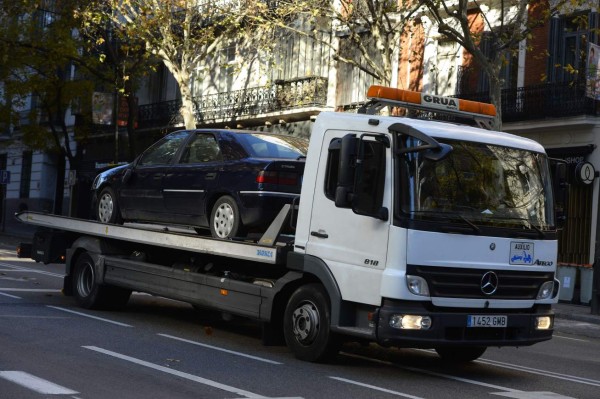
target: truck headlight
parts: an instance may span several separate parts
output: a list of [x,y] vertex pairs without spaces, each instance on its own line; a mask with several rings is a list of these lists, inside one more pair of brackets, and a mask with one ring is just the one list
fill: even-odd
[[430,296],[428,285],[425,279],[421,277],[417,276],[407,275],[406,278],[408,288],[410,292],[416,295],[423,296]]
[[389,323],[390,327],[398,329],[423,330],[427,330],[431,327],[432,321],[429,316],[411,315],[404,315],[394,314],[390,319]]
[[538,292],[537,298],[535,299],[542,300],[552,297],[554,289],[554,281],[547,281],[541,286]]
[[552,318],[549,316],[542,316],[536,318],[536,329],[541,330],[547,330],[551,328],[552,326]]

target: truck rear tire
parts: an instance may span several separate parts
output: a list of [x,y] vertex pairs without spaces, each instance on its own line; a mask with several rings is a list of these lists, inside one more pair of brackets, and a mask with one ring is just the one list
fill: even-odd
[[297,359],[313,362],[321,362],[329,360],[337,354],[340,343],[337,336],[330,331],[330,306],[328,296],[323,286],[319,284],[309,284],[300,287],[293,293],[288,302],[284,315],[284,334],[286,343]]
[[96,270],[92,257],[88,253],[83,253],[78,257],[74,267],[73,282],[73,293],[79,305],[84,308],[89,309],[114,309],[124,307],[129,299],[131,291],[122,288],[104,285],[99,285],[97,281]]
[[486,351],[487,347],[440,347],[435,349],[438,354],[443,360],[447,362],[458,363],[463,363],[473,361],[479,358]]

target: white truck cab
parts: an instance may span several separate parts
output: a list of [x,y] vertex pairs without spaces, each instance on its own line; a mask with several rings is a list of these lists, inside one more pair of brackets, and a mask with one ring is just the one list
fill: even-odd
[[488,346],[527,345],[551,338],[553,317],[549,306],[557,302],[558,282],[554,279],[557,251],[552,189],[548,160],[541,145],[531,140],[471,126],[427,120],[358,114],[321,113],[314,124],[305,173],[294,251],[321,261],[336,283],[341,300],[332,302],[332,313],[341,319],[333,321],[332,329],[344,331],[344,318],[350,320],[353,328],[362,325],[372,333],[378,342],[403,346],[434,347],[452,357],[475,358]]

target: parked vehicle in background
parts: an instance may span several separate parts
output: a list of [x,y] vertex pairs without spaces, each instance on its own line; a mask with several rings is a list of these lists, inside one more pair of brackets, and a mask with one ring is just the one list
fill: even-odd
[[198,229],[209,228],[213,237],[226,238],[241,236],[250,229],[269,225],[284,204],[290,203],[299,196],[308,141],[298,137],[247,131],[215,130],[187,130],[172,133],[164,137],[146,150],[130,164],[117,167],[101,173],[95,178],[93,185],[93,206],[96,219],[104,223],[143,222],[188,226]]

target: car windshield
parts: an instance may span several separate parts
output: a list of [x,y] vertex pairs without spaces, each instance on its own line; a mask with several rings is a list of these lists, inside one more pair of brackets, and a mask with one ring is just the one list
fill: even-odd
[[296,159],[305,157],[308,149],[308,140],[301,138],[292,136],[263,134],[258,133],[254,134],[239,134],[237,137],[251,157],[262,158],[273,158]]
[[440,218],[461,220],[468,223],[510,227],[527,227],[535,229],[547,229],[554,225],[553,202],[547,157],[543,154],[529,151],[487,144],[459,141],[443,141],[453,146],[453,151],[444,159],[437,161],[426,159],[424,151],[407,153],[410,189],[409,194],[404,196],[402,210],[420,219]]

